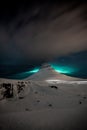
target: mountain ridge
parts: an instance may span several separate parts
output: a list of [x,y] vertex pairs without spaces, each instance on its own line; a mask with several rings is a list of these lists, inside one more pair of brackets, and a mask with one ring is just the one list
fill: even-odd
[[72,81],[76,80],[74,81],[78,80],[76,81],[80,80],[84,80],[80,78],[71,77],[60,73],[55,71],[51,66],[52,65],[46,63],[44,64],[40,67],[40,70],[36,73],[26,78],[26,80],[36,80],[37,81],[42,80],[55,79],[62,80],[66,80],[69,81],[67,80]]

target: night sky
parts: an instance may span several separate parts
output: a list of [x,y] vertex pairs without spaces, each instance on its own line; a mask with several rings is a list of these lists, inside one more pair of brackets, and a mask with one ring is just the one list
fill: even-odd
[[67,75],[74,76],[82,78],[87,78],[87,3],[82,1],[76,2],[70,1],[70,2],[59,0],[60,1],[50,0],[45,0],[41,2],[34,0],[26,2],[17,2],[13,1],[9,3],[8,1],[6,2],[0,3],[0,77],[9,78],[15,78],[20,79],[25,77],[31,75],[30,71],[37,69],[44,63],[50,63],[50,64],[55,70],[65,74]]

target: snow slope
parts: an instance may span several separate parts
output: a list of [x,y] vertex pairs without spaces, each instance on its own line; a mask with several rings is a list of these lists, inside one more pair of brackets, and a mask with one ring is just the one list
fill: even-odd
[[[27,83],[29,90],[27,95],[25,95],[25,90],[24,93],[24,98],[22,99],[13,97],[12,99],[4,99],[0,101],[0,130],[11,130],[9,129],[16,130],[41,130],[84,130],[82,129],[87,130],[87,115],[86,117],[87,111],[87,84],[78,84],[74,83],[70,84],[64,83],[59,83],[55,84],[51,83],[50,84],[44,81],[27,81],[30,83]],[[53,86],[53,85],[57,87],[56,88],[54,87]]]

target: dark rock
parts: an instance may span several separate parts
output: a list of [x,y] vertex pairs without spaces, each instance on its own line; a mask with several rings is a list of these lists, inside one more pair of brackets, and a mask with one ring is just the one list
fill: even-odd
[[85,97],[84,95],[83,99],[87,99],[86,95]]
[[19,97],[19,99],[23,99],[25,97]]
[[50,107],[52,107],[52,104],[47,105]]
[[29,109],[27,108],[24,109],[27,111],[29,111]]
[[38,92],[35,92],[36,95]]
[[25,108],[25,111],[31,111],[33,110],[29,108]]
[[79,104],[82,104],[81,100],[80,102],[79,100]]
[[9,83],[3,83],[3,88],[4,86],[5,90],[3,94],[3,98],[12,98],[13,96],[13,84]]
[[54,88],[57,89],[59,88],[56,86],[52,86],[54,85],[48,87]]
[[40,100],[37,100],[37,102],[40,102]]

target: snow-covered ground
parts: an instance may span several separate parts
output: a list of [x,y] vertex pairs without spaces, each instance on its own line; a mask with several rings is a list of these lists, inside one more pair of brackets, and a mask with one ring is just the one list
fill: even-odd
[[62,84],[64,83],[69,84],[87,84],[87,81],[73,81],[61,80],[54,79],[50,79],[45,81],[48,83],[55,84],[63,83]]
[[[19,130],[19,129],[24,130],[49,130],[86,130],[87,128],[86,122],[87,120],[87,115],[86,117],[87,111],[87,84],[81,83],[82,84],[74,83],[69,84],[62,82],[56,83],[52,82],[50,83],[46,81],[27,81],[27,83],[25,84],[27,84],[22,93],[23,99],[19,98],[19,96],[15,96],[12,98],[6,98],[0,101],[0,130],[11,130],[9,129],[16,130],[14,129]],[[19,81],[10,80],[6,80],[17,85],[17,82]],[[16,94],[18,94],[17,92],[16,90]],[[22,81],[25,82],[26,82],[26,81]],[[26,93],[27,90],[27,95]]]
[[[0,79],[0,107],[0,130],[87,130],[87,81],[73,80],[74,78],[58,74],[55,75],[55,73],[51,68],[47,68],[43,69],[43,67],[39,72],[26,79],[22,80],[14,80]],[[3,83],[7,84],[9,83],[14,86],[13,87],[13,97],[9,98],[3,97],[3,92],[6,90],[3,90]],[[23,85],[23,89],[19,92],[18,91],[18,87],[20,84]]]

